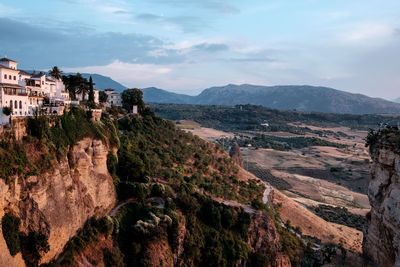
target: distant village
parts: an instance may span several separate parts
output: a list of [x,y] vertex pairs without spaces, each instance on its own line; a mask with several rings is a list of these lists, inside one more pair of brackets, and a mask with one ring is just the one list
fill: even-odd
[[79,85],[73,92],[66,90],[66,86],[63,81],[61,71],[56,67],[47,73],[34,71],[30,72],[18,69],[18,62],[5,57],[0,59],[0,125],[8,125],[12,117],[23,117],[32,116],[39,113],[51,115],[62,115],[65,109],[72,105],[78,105],[83,102],[92,101],[95,106],[99,106],[100,100],[98,95],[103,94],[102,101],[107,107],[116,106],[122,106],[122,102],[121,95],[117,93],[112,89],[107,89],[102,91],[92,88],[91,96],[89,90],[80,90]]

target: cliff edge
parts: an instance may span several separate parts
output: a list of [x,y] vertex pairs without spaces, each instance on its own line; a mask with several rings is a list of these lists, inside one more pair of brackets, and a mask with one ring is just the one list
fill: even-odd
[[371,178],[368,190],[368,195],[371,206],[371,212],[367,216],[368,222],[364,232],[363,249],[364,253],[370,257],[380,266],[400,266],[400,169],[400,132],[396,129],[384,129],[377,132],[371,132],[368,137],[368,143],[372,160],[371,169]]
[[[112,178],[107,170],[107,159],[108,149],[101,141],[90,138],[84,138],[71,149],[69,155],[64,157],[49,170],[43,174],[28,177],[16,176],[7,184],[4,180],[0,180],[0,219],[8,212],[21,219],[20,231],[26,234],[30,232],[38,232],[48,237],[49,251],[42,255],[41,263],[47,262],[62,252],[64,246],[71,237],[75,235],[78,229],[82,227],[87,219],[93,216],[102,216],[108,213],[116,203],[116,198]],[[0,265],[19,266],[25,266],[20,253],[12,257],[7,247],[2,232],[0,238]]]

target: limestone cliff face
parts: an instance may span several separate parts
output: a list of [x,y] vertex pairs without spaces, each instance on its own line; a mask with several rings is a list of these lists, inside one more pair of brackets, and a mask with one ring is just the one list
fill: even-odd
[[365,231],[364,236],[363,248],[364,252],[372,258],[378,266],[400,266],[400,155],[393,152],[393,148],[380,144],[376,144],[371,147],[371,156],[373,160],[371,167],[371,180],[369,186],[368,194],[371,206],[371,211]]
[[[86,220],[91,217],[105,215],[114,205],[116,201],[115,192],[112,178],[108,172],[106,163],[108,151],[107,147],[103,145],[101,141],[86,138],[73,147],[68,160],[67,155],[48,172],[39,176],[32,176],[27,178],[17,177],[9,184],[5,184],[4,180],[0,180],[0,218],[7,212],[11,212],[21,219],[21,232],[37,231],[46,234],[49,238],[50,251],[42,256],[42,263],[47,262],[60,253],[68,240],[75,235],[77,230],[82,227]],[[0,266],[7,264],[11,266],[24,266],[20,253],[11,258],[2,234],[0,234]]]

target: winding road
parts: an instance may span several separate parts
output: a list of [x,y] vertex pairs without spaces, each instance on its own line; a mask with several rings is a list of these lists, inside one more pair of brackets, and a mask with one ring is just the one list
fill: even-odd
[[[112,217],[116,216],[117,215],[119,210],[124,206],[135,201],[137,201],[138,200],[134,198],[130,198],[120,203],[111,210],[108,215]],[[162,209],[166,208],[165,207],[165,200],[159,197],[152,197],[147,199],[146,198],[145,202],[156,202],[159,204],[155,207]]]

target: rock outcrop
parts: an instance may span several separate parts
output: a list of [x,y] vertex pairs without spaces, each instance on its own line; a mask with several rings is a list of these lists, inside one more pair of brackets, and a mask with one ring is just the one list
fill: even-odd
[[236,164],[242,167],[243,167],[243,158],[240,149],[239,145],[235,142],[231,148],[229,154],[232,159],[233,159]]
[[288,267],[292,265],[289,258],[282,250],[279,238],[280,238],[279,234],[275,226],[273,221],[267,216],[261,212],[257,212],[251,215],[251,221],[249,229],[249,237],[248,244],[252,252],[256,252],[262,254],[266,256],[272,261],[270,266],[284,267]]
[[[41,263],[47,262],[62,252],[64,246],[69,239],[76,234],[77,230],[82,227],[87,219],[93,216],[101,216],[107,214],[115,204],[116,198],[112,178],[108,172],[106,163],[107,159],[108,149],[101,141],[85,138],[76,144],[67,158],[66,156],[50,170],[46,173],[38,176],[31,176],[26,179],[22,177],[14,177],[8,185],[4,180],[0,180],[0,219],[7,212],[11,212],[22,220],[20,231],[27,233],[31,231],[37,231],[47,236],[50,249],[42,258]],[[20,253],[13,257],[9,253],[2,234],[0,234],[0,266],[24,266]]]
[[369,185],[368,194],[371,206],[371,213],[367,216],[368,222],[364,234],[363,249],[364,253],[373,259],[378,266],[400,266],[400,155],[394,151],[397,149],[379,138],[376,143],[370,144],[370,151],[373,162],[371,166],[371,180]]

